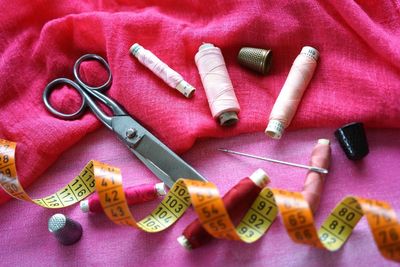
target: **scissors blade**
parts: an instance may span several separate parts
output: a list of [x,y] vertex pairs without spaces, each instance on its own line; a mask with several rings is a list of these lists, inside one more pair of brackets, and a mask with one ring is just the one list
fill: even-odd
[[137,147],[131,150],[147,167],[169,187],[171,188],[174,183],[180,178],[185,178],[203,181],[207,180],[187,163],[166,146],[158,142],[154,136],[150,136],[144,135]]
[[[158,139],[132,118],[128,116],[115,116],[112,120],[112,126],[113,130],[119,137],[140,160],[161,180],[170,188],[180,178],[186,178],[195,180],[206,181],[206,179],[193,168]],[[129,137],[129,130],[132,133],[133,137]]]
[[176,181],[172,179],[171,176],[166,173],[154,163],[148,159],[144,157],[139,153],[136,151],[132,149],[130,149],[133,154],[135,154],[138,159],[144,164],[162,181],[170,188],[172,187],[172,186],[175,182]]

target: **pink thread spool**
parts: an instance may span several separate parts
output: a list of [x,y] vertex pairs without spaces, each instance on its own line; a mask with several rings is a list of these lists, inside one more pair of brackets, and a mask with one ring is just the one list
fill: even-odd
[[[158,183],[156,184],[145,184],[128,187],[124,189],[124,191],[128,205],[132,205],[146,202],[151,201],[156,199],[160,196],[166,195],[165,184],[163,183]],[[96,193],[88,198],[80,202],[80,207],[82,212],[102,213],[103,211],[98,194]]]
[[240,107],[234,92],[233,86],[231,81],[220,49],[209,43],[205,43],[200,46],[198,51],[195,56],[195,61],[199,71],[209,104],[209,105],[213,118],[219,120],[220,125],[225,126],[235,125],[239,120],[237,115],[240,111]]
[[[307,174],[302,193],[305,199],[308,203],[314,214],[319,206],[320,201],[323,191],[323,187],[326,174],[324,174],[312,171],[309,171]],[[319,139],[312,152],[310,161],[310,165],[326,169],[329,169],[331,158],[331,154],[330,141],[327,139]]]
[[177,90],[185,96],[185,97],[190,98],[192,97],[195,91],[194,87],[184,80],[182,76],[163,62],[156,56],[150,51],[145,49],[141,46],[136,43],[131,46],[130,51],[141,63],[149,69],[171,87]]
[[265,131],[266,134],[272,138],[276,139],[280,139],[284,131],[284,129],[288,127],[292,120],[295,114],[304,92],[312,77],[317,64],[319,53],[316,49],[305,45],[295,60],[291,68],[287,78],[275,103],[271,112],[268,125]]

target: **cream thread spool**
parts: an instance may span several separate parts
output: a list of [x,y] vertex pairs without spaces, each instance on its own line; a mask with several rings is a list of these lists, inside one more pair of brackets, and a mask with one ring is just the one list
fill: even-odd
[[312,77],[316,67],[319,56],[319,52],[314,48],[309,46],[304,46],[300,53],[296,58],[291,68],[287,78],[275,103],[271,112],[268,125],[265,131],[266,134],[272,138],[276,139],[280,139],[284,131],[290,124],[297,110],[304,92]]
[[214,119],[217,119],[222,126],[228,126],[236,124],[239,120],[237,115],[240,111],[240,107],[234,92],[233,86],[228,73],[223,56],[220,49],[209,43],[205,43],[200,46],[198,51],[195,56],[195,60],[206,94],[211,112]]
[[177,90],[185,96],[185,97],[190,98],[192,97],[195,91],[194,87],[184,80],[182,76],[162,61],[150,51],[146,49],[136,43],[131,46],[130,50],[131,54],[137,58],[141,63],[149,69],[171,87]]

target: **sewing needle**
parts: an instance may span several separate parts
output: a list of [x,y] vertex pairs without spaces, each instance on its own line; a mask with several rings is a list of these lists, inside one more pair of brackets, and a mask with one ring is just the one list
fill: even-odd
[[327,169],[311,166],[300,164],[283,161],[269,158],[265,157],[258,156],[240,152],[235,151],[227,149],[221,148],[220,148],[217,150],[228,153],[239,155],[256,159],[282,164],[300,168],[304,168],[309,170],[324,174],[325,174],[329,173]]

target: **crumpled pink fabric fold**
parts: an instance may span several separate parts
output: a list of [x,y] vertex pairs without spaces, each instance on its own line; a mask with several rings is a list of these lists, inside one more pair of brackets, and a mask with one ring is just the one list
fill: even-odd
[[[0,16],[0,138],[18,142],[17,155],[17,166],[23,186],[27,187],[53,163],[61,153],[101,125],[90,111],[76,121],[64,121],[51,116],[44,108],[41,96],[47,83],[58,77],[72,78],[72,68],[76,59],[87,53],[99,53],[110,63],[113,75],[113,84],[107,93],[164,142],[177,152],[182,152],[190,148],[197,138],[233,136],[242,133],[264,130],[270,112],[293,61],[304,45],[315,46],[321,54],[315,74],[305,94],[290,129],[309,127],[337,127],[350,121],[363,121],[367,127],[400,128],[400,3],[396,0],[386,0],[374,5],[369,1],[281,1],[274,3],[267,1],[160,1],[46,1],[2,0],[0,4],[2,12]],[[201,42],[210,42],[221,48],[242,110],[239,124],[232,128],[222,128],[212,118],[194,61],[194,56]],[[150,50],[197,88],[194,98],[189,100],[172,89],[129,55],[129,48],[135,41]],[[236,55],[242,46],[268,48],[273,50],[273,66],[268,76],[263,77],[241,68],[236,62]],[[55,105],[68,109],[80,105],[75,93],[63,90],[51,98]],[[95,68],[89,64],[83,69],[88,80],[100,78]],[[0,204],[8,198],[4,192],[0,192]]]

